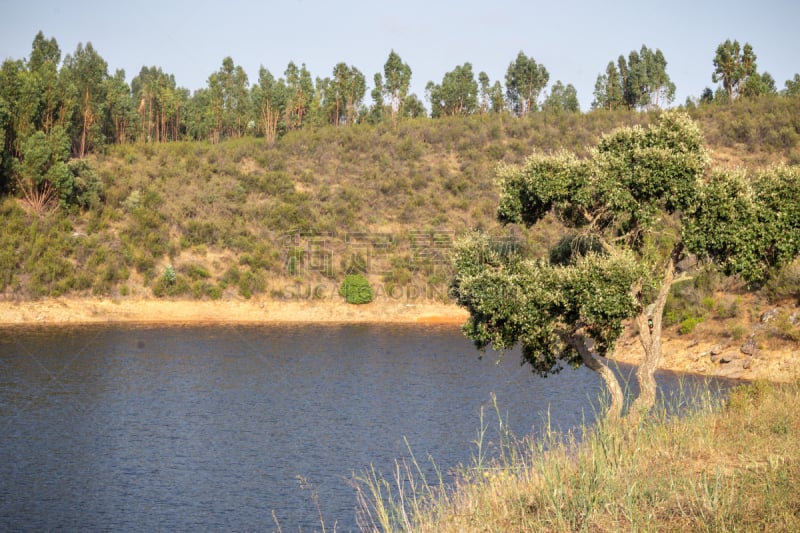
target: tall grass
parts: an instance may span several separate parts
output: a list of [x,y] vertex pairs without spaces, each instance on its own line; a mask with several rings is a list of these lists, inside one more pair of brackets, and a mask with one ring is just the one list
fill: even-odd
[[800,383],[782,386],[759,382],[732,390],[725,399],[706,390],[683,393],[662,402],[649,419],[635,427],[600,423],[564,434],[547,429],[541,437],[517,439],[506,431],[500,416],[500,439],[492,459],[486,459],[483,421],[471,466],[460,470],[452,484],[428,483],[415,462],[399,462],[389,478],[373,470],[355,479],[361,505],[359,525],[363,531],[469,532],[480,531],[800,531],[800,416],[796,407],[800,399]]

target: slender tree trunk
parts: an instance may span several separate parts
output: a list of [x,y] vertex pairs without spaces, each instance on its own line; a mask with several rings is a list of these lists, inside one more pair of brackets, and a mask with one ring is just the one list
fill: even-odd
[[640,390],[639,394],[632,404],[631,412],[640,415],[649,412],[655,404],[656,394],[656,384],[654,376],[662,355],[662,336],[663,312],[670,289],[675,280],[675,258],[678,250],[674,250],[664,270],[663,282],[655,301],[651,307],[642,311],[636,319],[639,330],[639,338],[645,353],[644,359],[637,370],[637,379]]
[[606,418],[610,420],[621,420],[624,397],[622,389],[616,376],[611,369],[592,353],[588,346],[587,340],[585,336],[581,334],[574,334],[571,339],[571,343],[581,356],[586,367],[598,373],[606,386],[609,396],[609,404]]
[[89,89],[87,88],[85,92],[84,102],[83,125],[81,137],[80,146],[79,157],[82,158],[86,155],[85,154],[87,131],[90,123],[90,112],[89,104],[90,98]]

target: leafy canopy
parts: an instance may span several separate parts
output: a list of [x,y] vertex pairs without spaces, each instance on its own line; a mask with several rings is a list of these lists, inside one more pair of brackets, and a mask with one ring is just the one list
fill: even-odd
[[646,305],[643,288],[658,286],[664,271],[657,266],[666,254],[653,244],[652,232],[670,214],[678,215],[695,205],[700,179],[709,161],[698,127],[684,114],[666,113],[650,128],[624,128],[602,138],[589,159],[578,159],[573,154],[533,155],[521,166],[502,165],[497,172],[501,191],[497,218],[502,222],[532,226],[551,214],[575,234],[548,258],[526,258],[516,247],[504,247],[482,234],[469,234],[457,244],[454,256],[453,292],[459,304],[471,312],[463,331],[482,349],[491,344],[500,350],[521,343],[524,360],[541,376],[561,369],[559,361],[575,366],[581,364],[580,346],[590,340],[592,350],[602,356],[612,351],[626,321]]

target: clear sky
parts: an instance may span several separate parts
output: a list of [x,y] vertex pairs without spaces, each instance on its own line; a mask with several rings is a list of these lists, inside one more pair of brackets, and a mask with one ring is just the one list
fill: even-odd
[[124,68],[128,82],[144,66],[156,66],[175,76],[177,84],[193,91],[205,86],[209,75],[218,70],[227,55],[244,68],[253,84],[262,65],[281,78],[289,62],[305,63],[314,78],[330,76],[334,65],[342,61],[359,69],[365,76],[370,90],[374,74],[381,71],[392,48],[412,69],[411,90],[428,106],[423,89],[429,80],[440,83],[444,74],[469,61],[475,73],[485,71],[493,81],[503,81],[507,67],[520,50],[548,68],[551,84],[557,80],[576,87],[583,111],[589,108],[596,79],[610,61],[644,45],[662,50],[668,62],[667,72],[677,87],[675,104],[682,104],[688,96],[699,96],[705,87],[715,87],[711,80],[715,48],[728,38],[750,43],[757,55],[758,72],[769,71],[780,90],[800,69],[800,0],[725,1],[677,0],[671,2],[562,0],[534,1],[493,0],[475,1],[400,0],[393,2],[381,0],[284,0],[280,2],[247,0],[188,1],[0,0],[0,60],[28,58],[33,38],[40,29],[47,38],[55,37],[64,55],[73,52],[79,42],[90,42],[109,65],[109,74]]

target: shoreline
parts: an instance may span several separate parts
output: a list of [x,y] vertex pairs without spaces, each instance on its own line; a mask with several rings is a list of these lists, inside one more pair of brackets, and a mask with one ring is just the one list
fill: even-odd
[[[31,301],[0,301],[0,329],[83,326],[91,325],[169,326],[304,324],[370,324],[445,325],[460,326],[468,317],[468,313],[456,305],[430,301],[413,302],[377,300],[368,304],[356,305],[330,300],[278,300],[263,298],[204,301],[145,298],[86,298],[60,297]],[[800,344],[765,347],[754,357],[742,357],[737,343],[716,334],[699,341],[691,336],[678,336],[667,333],[663,339],[664,350],[659,369],[673,372],[747,380],[764,379],[779,382],[787,382],[800,379]],[[610,361],[634,365],[639,365],[644,354],[640,344],[628,327]],[[711,353],[715,349],[728,357],[724,365],[711,359]]]
[[462,324],[469,314],[455,305],[430,302],[410,303],[379,301],[358,305],[335,301],[293,300],[286,301],[267,299],[202,301],[186,300],[122,298],[82,298],[61,297],[30,301],[0,301],[0,327],[21,326],[43,326],[109,324],[202,325],[296,323],[393,323],[416,324]]

